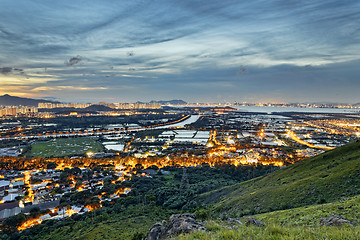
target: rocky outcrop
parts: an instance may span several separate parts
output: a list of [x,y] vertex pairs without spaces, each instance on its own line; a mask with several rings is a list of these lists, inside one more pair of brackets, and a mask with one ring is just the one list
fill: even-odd
[[340,226],[346,224],[351,224],[351,222],[339,216],[335,215],[331,215],[326,218],[320,218],[320,220],[319,224],[323,226]]
[[160,238],[164,235],[165,229],[164,222],[165,222],[164,220],[163,222],[154,224],[150,229],[146,236],[145,240],[153,240],[162,239]]
[[156,240],[163,239],[180,234],[181,233],[188,233],[192,231],[201,231],[205,230],[205,226],[201,223],[197,222],[193,214],[175,214],[175,215],[170,216],[169,221],[164,221],[157,223],[151,227],[145,238],[147,240]]
[[250,217],[248,218],[247,218],[245,223],[247,224],[245,225],[254,225],[260,227],[266,226],[265,225],[262,221],[258,220],[254,219],[256,218]]
[[240,220],[233,218],[229,218],[225,221],[230,224],[242,225],[242,222]]

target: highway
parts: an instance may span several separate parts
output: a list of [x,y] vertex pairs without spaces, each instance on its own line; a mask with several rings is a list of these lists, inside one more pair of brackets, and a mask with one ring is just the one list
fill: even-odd
[[322,146],[314,145],[312,144],[300,139],[294,132],[289,130],[287,133],[291,139],[303,145],[305,145],[312,148],[327,150],[331,150],[335,148],[333,147]]

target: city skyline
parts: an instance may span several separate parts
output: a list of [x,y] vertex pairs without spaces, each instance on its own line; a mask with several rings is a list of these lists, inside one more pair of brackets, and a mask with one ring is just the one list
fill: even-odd
[[280,1],[246,1],[240,3],[236,1],[200,1],[196,3],[189,1],[178,2],[158,1],[145,3],[140,1],[125,2],[121,1],[63,1],[59,2],[37,1],[1,1],[0,6],[0,45],[2,49],[0,56],[0,95],[7,94],[35,98],[55,98],[60,101],[77,102],[126,102],[179,99],[191,102],[334,102],[356,103],[360,101],[358,95],[360,71],[358,67],[360,62],[360,3],[356,1],[317,1],[296,2]]

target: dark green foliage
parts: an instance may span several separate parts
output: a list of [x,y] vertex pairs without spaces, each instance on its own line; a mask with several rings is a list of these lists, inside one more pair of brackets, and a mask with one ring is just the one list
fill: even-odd
[[21,213],[21,214],[16,215],[8,218],[4,221],[1,227],[1,229],[4,233],[9,234],[17,233],[18,232],[17,227],[21,226],[26,220],[26,216],[25,215]]
[[42,210],[38,207],[34,207],[30,209],[30,215],[33,217],[37,216],[40,212]]
[[141,240],[145,238],[145,234],[141,232],[138,232],[134,233],[131,239],[132,240]]
[[122,187],[130,187],[132,190],[129,195],[137,197],[138,202],[150,201],[146,198],[146,194],[153,196],[157,205],[172,209],[185,210],[195,209],[200,206],[199,201],[194,198],[199,194],[207,192],[223,186],[234,184],[269,172],[271,168],[277,169],[276,167],[266,166],[241,166],[237,167],[229,165],[218,165],[214,168],[204,164],[202,168],[198,167],[187,168],[189,184],[185,189],[180,189],[181,181],[184,169],[172,167],[166,168],[174,174],[170,176],[156,175],[151,178],[138,177],[134,177],[130,180],[122,183]]
[[43,180],[39,178],[37,178],[33,176],[32,176],[30,180],[30,183],[33,184],[42,183]]
[[51,162],[47,164],[46,169],[55,169],[57,166],[57,164],[53,162]]

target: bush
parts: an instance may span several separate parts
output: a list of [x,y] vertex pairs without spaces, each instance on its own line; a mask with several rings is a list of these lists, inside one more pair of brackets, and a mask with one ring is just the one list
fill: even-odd
[[146,235],[144,234],[146,233],[137,232],[135,233],[134,233],[131,239],[132,240],[140,240],[144,239]]

